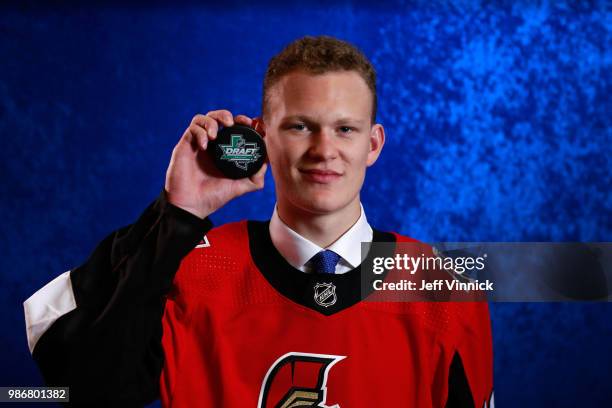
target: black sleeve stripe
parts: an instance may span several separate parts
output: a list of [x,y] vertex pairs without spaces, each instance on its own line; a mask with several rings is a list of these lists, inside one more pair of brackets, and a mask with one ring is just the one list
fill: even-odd
[[448,387],[448,398],[445,407],[448,408],[474,408],[475,406],[471,390],[468,382],[460,355],[456,351],[449,370]]

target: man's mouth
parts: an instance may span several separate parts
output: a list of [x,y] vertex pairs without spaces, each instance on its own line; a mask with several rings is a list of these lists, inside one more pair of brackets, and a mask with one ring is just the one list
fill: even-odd
[[299,170],[306,180],[317,183],[322,184],[328,184],[333,182],[339,179],[342,175],[342,174],[333,170],[325,169],[311,169],[308,168],[304,169]]

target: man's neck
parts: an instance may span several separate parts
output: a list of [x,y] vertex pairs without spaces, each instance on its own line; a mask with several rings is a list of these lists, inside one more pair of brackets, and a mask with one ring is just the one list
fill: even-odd
[[305,238],[323,248],[328,247],[337,240],[356,223],[361,214],[361,210],[359,196],[355,200],[345,207],[331,213],[315,213],[291,206],[290,204],[278,202],[277,207],[279,218],[290,228]]

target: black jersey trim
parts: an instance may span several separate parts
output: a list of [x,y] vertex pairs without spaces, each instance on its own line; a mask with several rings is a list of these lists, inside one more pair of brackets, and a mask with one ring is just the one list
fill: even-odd
[[[290,265],[278,251],[273,244],[269,232],[269,221],[247,221],[250,251],[255,264],[267,281],[280,293],[294,302],[316,311],[324,315],[333,315],[354,305],[370,295],[373,290],[372,284],[362,288],[362,277],[369,280],[369,277],[363,276],[361,265],[343,274],[304,273]],[[315,288],[316,284],[333,284],[336,295],[336,299],[333,304],[325,306],[318,304],[315,300]],[[373,230],[373,242],[395,242],[395,236],[391,233]],[[363,264],[371,264],[371,250]],[[384,275],[376,275],[376,279],[384,278]],[[372,278],[374,280],[374,274],[370,271]],[[389,252],[395,249],[389,247]]]
[[448,399],[445,408],[474,408],[475,406],[471,390],[467,379],[461,357],[458,352],[455,352],[449,371],[448,386]]

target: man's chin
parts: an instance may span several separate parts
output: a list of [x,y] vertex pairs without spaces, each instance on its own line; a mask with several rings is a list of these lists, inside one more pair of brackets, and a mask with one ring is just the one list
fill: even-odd
[[318,215],[331,214],[340,211],[346,207],[349,203],[345,200],[339,200],[338,194],[334,194],[336,195],[331,197],[321,196],[309,197],[305,197],[300,200],[302,203],[301,208],[307,212]]

